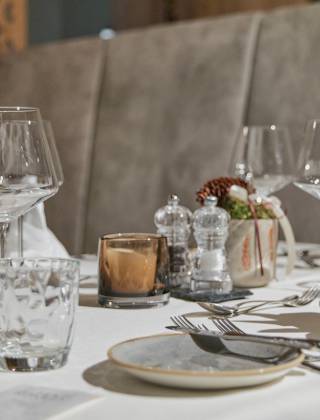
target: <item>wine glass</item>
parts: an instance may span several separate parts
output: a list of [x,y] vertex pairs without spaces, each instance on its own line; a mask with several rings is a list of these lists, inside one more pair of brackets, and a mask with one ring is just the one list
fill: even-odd
[[310,194],[320,200],[320,119],[307,121],[305,132],[303,147],[301,147],[298,163],[298,177],[294,184],[299,188]]
[[295,171],[293,154],[289,131],[286,127],[272,125],[268,126],[244,126],[241,130],[237,142],[235,146],[230,164],[230,173],[247,181],[252,183],[256,189],[258,194],[262,196],[267,196],[281,189],[293,181],[295,177]]
[[40,113],[37,108],[21,107],[1,108],[0,109],[0,227],[1,238],[0,243],[0,257],[4,257],[5,234],[9,223],[26,213],[29,209],[57,192],[58,184],[48,143],[46,138]]
[[[51,154],[52,160],[55,170],[57,181],[58,187],[61,187],[64,181],[64,178],[62,166],[58,151],[56,145],[54,134],[51,122],[48,120],[42,120],[44,129],[49,146]],[[24,220],[26,216],[24,214],[18,218],[17,228],[18,232],[18,255],[23,258],[23,251],[24,247],[23,242],[23,228]]]
[[54,167],[58,185],[59,187],[63,185],[64,180],[64,176],[61,162],[59,154],[57,149],[53,128],[51,122],[48,120],[44,119],[43,122],[45,132],[48,142]]
[[[318,199],[320,199],[320,119],[314,119],[307,122],[305,130],[304,139],[300,152],[298,162],[298,176],[294,183],[294,185]],[[302,284],[305,287],[319,286],[319,281],[311,280],[312,281],[307,281]],[[311,258],[311,263],[313,263],[312,256]],[[304,257],[308,258],[308,254]],[[308,249],[306,252],[309,253]]]

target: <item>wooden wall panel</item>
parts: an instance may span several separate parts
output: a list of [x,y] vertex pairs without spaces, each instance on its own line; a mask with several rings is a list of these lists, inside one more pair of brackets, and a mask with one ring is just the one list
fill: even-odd
[[111,27],[116,30],[126,29],[151,25],[159,23],[202,18],[209,16],[216,16],[231,13],[262,10],[267,10],[279,7],[310,3],[313,0],[109,0],[109,4],[111,13]]
[[109,0],[110,18],[112,29],[117,31],[121,30],[147,26],[159,23],[165,21],[163,13],[166,6],[166,0]]
[[310,0],[173,0],[175,3],[175,13],[178,19],[178,20],[189,19],[195,19],[210,16],[216,16],[231,13],[262,10],[269,10],[277,7],[290,6],[310,3]]
[[0,53],[1,55],[9,51],[23,49],[27,43],[27,0],[0,0]]

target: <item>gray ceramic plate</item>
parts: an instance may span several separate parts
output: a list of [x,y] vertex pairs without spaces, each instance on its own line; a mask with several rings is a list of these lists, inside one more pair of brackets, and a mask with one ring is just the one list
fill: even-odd
[[299,352],[293,355],[291,359],[279,363],[275,365],[250,360],[229,355],[214,354],[201,350],[188,335],[178,334],[164,334],[133,339],[118,344],[109,349],[108,356],[113,362],[133,375],[141,379],[158,384],[173,387],[197,389],[220,389],[251,386],[266,383],[282,377],[292,368],[299,365],[303,360],[303,355]]

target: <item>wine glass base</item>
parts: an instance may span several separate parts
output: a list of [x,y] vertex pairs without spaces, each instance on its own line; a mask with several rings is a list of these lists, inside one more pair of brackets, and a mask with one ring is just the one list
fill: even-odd
[[63,350],[63,351],[51,353],[52,354],[35,355],[29,354],[18,356],[7,354],[0,354],[0,371],[25,372],[30,372],[51,370],[59,368],[65,365],[67,361],[69,350]]
[[161,306],[166,305],[169,301],[170,295],[170,291],[162,294],[150,296],[129,297],[125,297],[109,296],[99,295],[98,300],[99,304],[105,308],[118,309],[137,309],[153,307]]
[[207,291],[217,295],[222,294],[230,293],[232,289],[232,283],[230,279],[229,278],[224,280],[198,280],[191,278],[190,289],[193,291]]

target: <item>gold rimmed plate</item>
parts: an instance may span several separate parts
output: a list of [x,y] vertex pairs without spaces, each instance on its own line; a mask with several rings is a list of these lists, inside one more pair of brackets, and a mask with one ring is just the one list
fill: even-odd
[[210,353],[199,348],[187,334],[163,334],[136,338],[119,343],[109,349],[108,358],[120,367],[134,376],[146,381],[161,385],[180,388],[197,389],[221,389],[245,387],[263,384],[280,378],[303,361],[304,355],[300,352],[294,352],[290,358],[275,364],[266,363],[262,361],[256,361],[231,355]]

